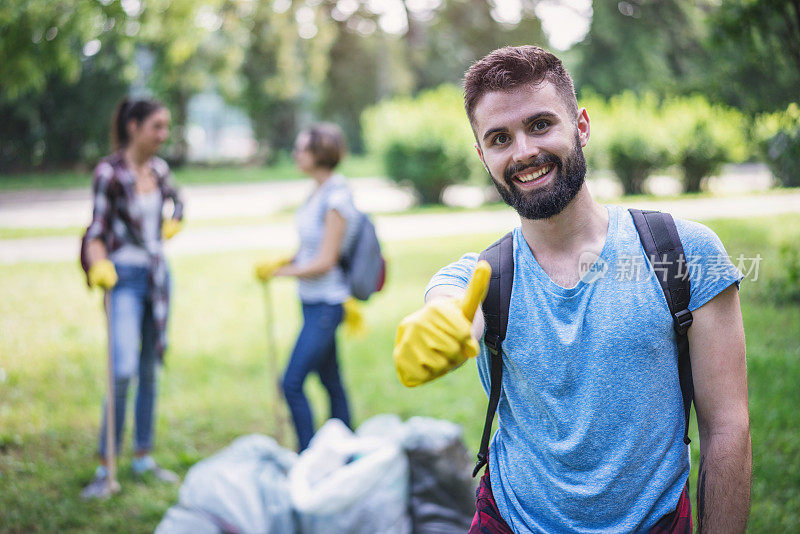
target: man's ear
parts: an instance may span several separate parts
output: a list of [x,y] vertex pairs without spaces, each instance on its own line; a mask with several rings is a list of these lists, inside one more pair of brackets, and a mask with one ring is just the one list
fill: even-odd
[[486,171],[491,175],[491,174],[486,163],[481,149],[478,143],[476,142],[475,141],[474,146],[477,152],[478,156]]
[[585,108],[581,108],[578,112],[577,120],[577,124],[578,134],[582,147],[586,146],[589,140],[590,134],[590,122],[588,114]]

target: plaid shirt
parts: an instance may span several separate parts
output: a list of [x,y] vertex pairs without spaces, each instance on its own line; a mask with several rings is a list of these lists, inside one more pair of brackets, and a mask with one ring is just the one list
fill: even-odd
[[[148,248],[142,233],[142,218],[136,206],[135,176],[127,167],[120,151],[103,159],[95,168],[93,180],[93,218],[83,237],[81,247],[81,263],[84,270],[88,275],[87,247],[89,242],[95,239],[101,240],[105,245],[107,253],[110,254],[125,244],[131,244],[144,248],[149,252],[151,260],[149,272],[150,278],[150,293],[153,315],[157,331],[157,353],[161,359],[167,346],[166,329],[169,304],[168,269],[161,247]],[[166,162],[158,157],[153,157],[150,161],[150,165],[163,199],[171,198],[173,205],[172,219],[182,220],[183,204],[179,192],[173,184],[172,175]]]
[[[476,492],[476,513],[467,534],[513,534],[512,530],[500,514],[492,493],[488,467],[482,477]],[[648,534],[692,534],[693,530],[691,507],[687,481],[674,511],[662,517],[655,526],[648,530]]]

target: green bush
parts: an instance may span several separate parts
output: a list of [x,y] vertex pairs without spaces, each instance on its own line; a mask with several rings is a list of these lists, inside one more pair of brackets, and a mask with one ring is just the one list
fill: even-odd
[[683,146],[677,155],[676,161],[682,172],[684,192],[700,192],[702,179],[718,173],[724,163],[728,161],[724,147],[714,142],[709,123],[699,121],[691,135],[691,142]]
[[361,120],[365,143],[369,152],[379,155],[383,160],[387,175],[396,182],[411,185],[418,194],[422,203],[436,203],[440,201],[442,190],[449,185],[486,175],[474,151],[474,138],[464,111],[461,90],[454,85],[445,85],[421,93],[415,98],[397,97],[367,109],[362,113]]
[[642,194],[644,182],[651,173],[662,165],[664,160],[664,151],[654,143],[637,133],[621,132],[612,139],[608,150],[611,167],[623,186],[624,194],[629,195]]
[[587,108],[591,123],[591,138],[586,150],[587,160],[592,167],[611,168],[619,179],[626,194],[641,193],[644,181],[654,170],[675,164],[681,171],[685,192],[699,191],[702,179],[716,174],[724,163],[743,161],[749,156],[749,149],[743,126],[744,122],[742,114],[736,110],[710,104],[703,96],[677,97],[660,102],[653,94],[637,95],[627,92],[607,100],[591,92],[584,92],[580,104]]
[[453,183],[452,176],[468,176],[469,170],[467,163],[461,158],[448,158],[446,153],[440,145],[434,145],[430,147],[418,147],[410,146],[401,142],[397,142],[390,145],[383,156],[387,169],[391,169],[391,175],[394,180],[400,183],[412,183],[424,204],[438,203],[445,187]]
[[764,160],[777,180],[785,187],[800,187],[800,106],[795,103],[791,103],[785,112],[763,115],[756,122],[755,136]]
[[681,172],[685,192],[700,192],[702,179],[718,173],[724,163],[744,160],[749,155],[743,127],[743,116],[736,110],[710,104],[702,95],[688,97],[680,97],[667,100],[661,105],[661,116],[664,123],[671,162],[677,165]]
[[592,166],[611,168],[621,182],[625,194],[640,194],[645,180],[652,172],[665,164],[668,151],[662,118],[656,98],[649,94],[639,96],[627,92],[616,96],[605,102],[602,98],[590,93],[581,97],[581,105],[587,108],[591,125],[591,135],[587,150],[587,159]]

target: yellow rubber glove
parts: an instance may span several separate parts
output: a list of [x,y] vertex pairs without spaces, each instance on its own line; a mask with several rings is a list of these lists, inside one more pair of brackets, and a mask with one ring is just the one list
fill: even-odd
[[462,299],[436,299],[402,320],[398,328],[393,355],[398,376],[405,386],[412,387],[427,382],[444,374],[463,363],[466,359],[476,356],[479,350],[478,342],[472,337],[471,328],[475,312],[485,297],[491,272],[488,262],[480,261]]
[[103,259],[97,261],[91,265],[88,271],[88,279],[90,287],[99,287],[105,290],[109,290],[115,286],[118,280],[118,277],[113,263],[107,259]]
[[367,329],[363,313],[362,305],[356,299],[351,297],[343,303],[344,311],[344,318],[343,322],[345,334],[349,337],[356,338],[362,338],[365,336]]
[[265,282],[269,280],[279,268],[290,263],[293,258],[283,256],[281,257],[273,258],[256,263],[255,268],[255,274],[258,279]]
[[164,240],[168,240],[175,236],[181,229],[182,225],[181,221],[174,219],[169,219],[163,220],[162,227],[162,236]]

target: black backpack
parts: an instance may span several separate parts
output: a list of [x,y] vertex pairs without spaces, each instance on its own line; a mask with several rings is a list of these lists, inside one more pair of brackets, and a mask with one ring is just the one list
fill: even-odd
[[[693,391],[692,375],[687,332],[692,323],[692,315],[688,308],[690,297],[690,282],[687,269],[680,273],[681,264],[686,265],[683,248],[672,216],[666,213],[629,209],[645,252],[652,265],[666,265],[656,273],[672,315],[678,351],[678,371],[684,409],[684,443],[689,444],[688,430]],[[490,354],[490,395],[477,463],[473,472],[473,478],[486,463],[492,423],[500,396],[502,376],[502,343],[506,335],[514,272],[512,233],[508,233],[481,253],[479,259],[488,261],[492,269],[488,292],[482,306],[486,327],[484,342]]]

